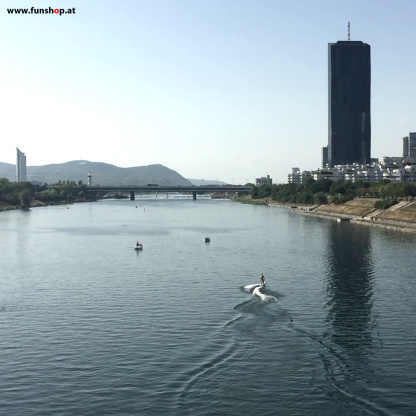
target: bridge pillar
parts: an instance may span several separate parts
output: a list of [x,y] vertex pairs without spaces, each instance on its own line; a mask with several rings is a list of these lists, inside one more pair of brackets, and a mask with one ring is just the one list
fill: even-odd
[[133,200],[131,201],[135,200],[135,192],[134,191],[130,191],[130,200]]
[[195,190],[192,194],[193,194],[193,200],[196,200],[197,199]]

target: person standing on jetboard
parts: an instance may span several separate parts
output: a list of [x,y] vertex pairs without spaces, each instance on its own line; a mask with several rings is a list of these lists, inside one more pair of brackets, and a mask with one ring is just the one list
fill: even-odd
[[261,287],[265,287],[266,283],[265,278],[262,272],[260,279],[260,281]]

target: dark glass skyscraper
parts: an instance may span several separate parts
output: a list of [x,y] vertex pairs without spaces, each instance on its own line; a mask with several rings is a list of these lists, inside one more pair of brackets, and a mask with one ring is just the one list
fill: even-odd
[[371,151],[371,124],[370,101],[371,79],[370,45],[359,41],[339,41],[328,45],[329,82],[328,89],[328,109],[329,113],[328,124],[328,162],[331,167],[341,164],[350,164],[355,162],[362,164],[370,163]]
[[406,158],[411,158],[416,159],[416,134],[415,132],[411,132],[408,134],[410,135],[403,138],[403,157]]

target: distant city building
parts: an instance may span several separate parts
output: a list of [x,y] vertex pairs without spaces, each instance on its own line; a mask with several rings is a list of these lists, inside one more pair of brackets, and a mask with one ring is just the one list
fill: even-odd
[[407,157],[409,152],[409,137],[407,136],[403,138],[403,157]]
[[328,163],[330,167],[338,165],[356,163],[365,164],[370,163],[371,147],[371,124],[370,101],[371,75],[370,45],[359,41],[339,41],[328,45],[328,143]]
[[408,157],[416,159],[416,132],[410,132],[409,135],[409,153]]
[[24,153],[22,152],[17,148],[16,149],[17,154],[16,159],[16,172],[17,182],[26,182],[26,157]]
[[296,183],[300,184],[305,182],[305,180],[309,177],[311,177],[311,172],[309,171],[303,171],[301,172],[299,168],[295,167],[293,168],[292,169],[292,173],[288,175],[288,183]]
[[375,163],[382,165],[380,166],[389,167],[401,167],[405,165],[405,164],[413,161],[409,158],[397,157],[389,157],[385,156],[376,160]]
[[407,182],[416,183],[416,159],[411,158],[389,157],[380,157],[377,163],[367,164],[365,165],[356,163],[347,165],[338,165],[334,167],[319,169],[312,171],[304,171],[301,173],[299,168],[292,168],[292,173],[288,175],[288,183],[304,183],[307,178],[311,176],[314,180],[329,179],[334,181],[339,180],[349,180],[353,182],[361,181],[371,183],[376,183],[384,179],[388,179],[392,182]]
[[402,169],[402,175],[403,173],[402,181],[406,182],[415,183],[416,183],[416,163],[412,163],[414,164],[409,164],[405,165]]
[[321,162],[321,166],[322,168],[326,168],[328,164],[328,146],[326,146],[322,148]]
[[270,178],[270,175],[267,175],[267,177],[256,178],[256,186],[267,185],[272,185],[272,178]]
[[403,157],[406,158],[416,158],[416,132],[412,132],[408,134],[410,135],[403,138]]

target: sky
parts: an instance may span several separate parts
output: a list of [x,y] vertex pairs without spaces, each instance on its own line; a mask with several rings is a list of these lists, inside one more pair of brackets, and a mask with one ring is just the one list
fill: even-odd
[[[347,39],[347,25],[351,22],[351,40],[359,40],[371,45],[372,84],[371,97],[372,157],[402,156],[402,138],[416,129],[416,0],[196,0],[59,0],[0,0],[0,162],[16,164],[16,147],[26,154],[28,167],[83,159],[126,167],[162,164],[187,178],[219,180],[234,184],[244,184],[269,174],[275,183],[285,183],[292,167],[310,170],[320,168],[321,150],[328,142],[328,44]],[[75,9],[75,14],[9,14],[7,8],[29,8]]]

